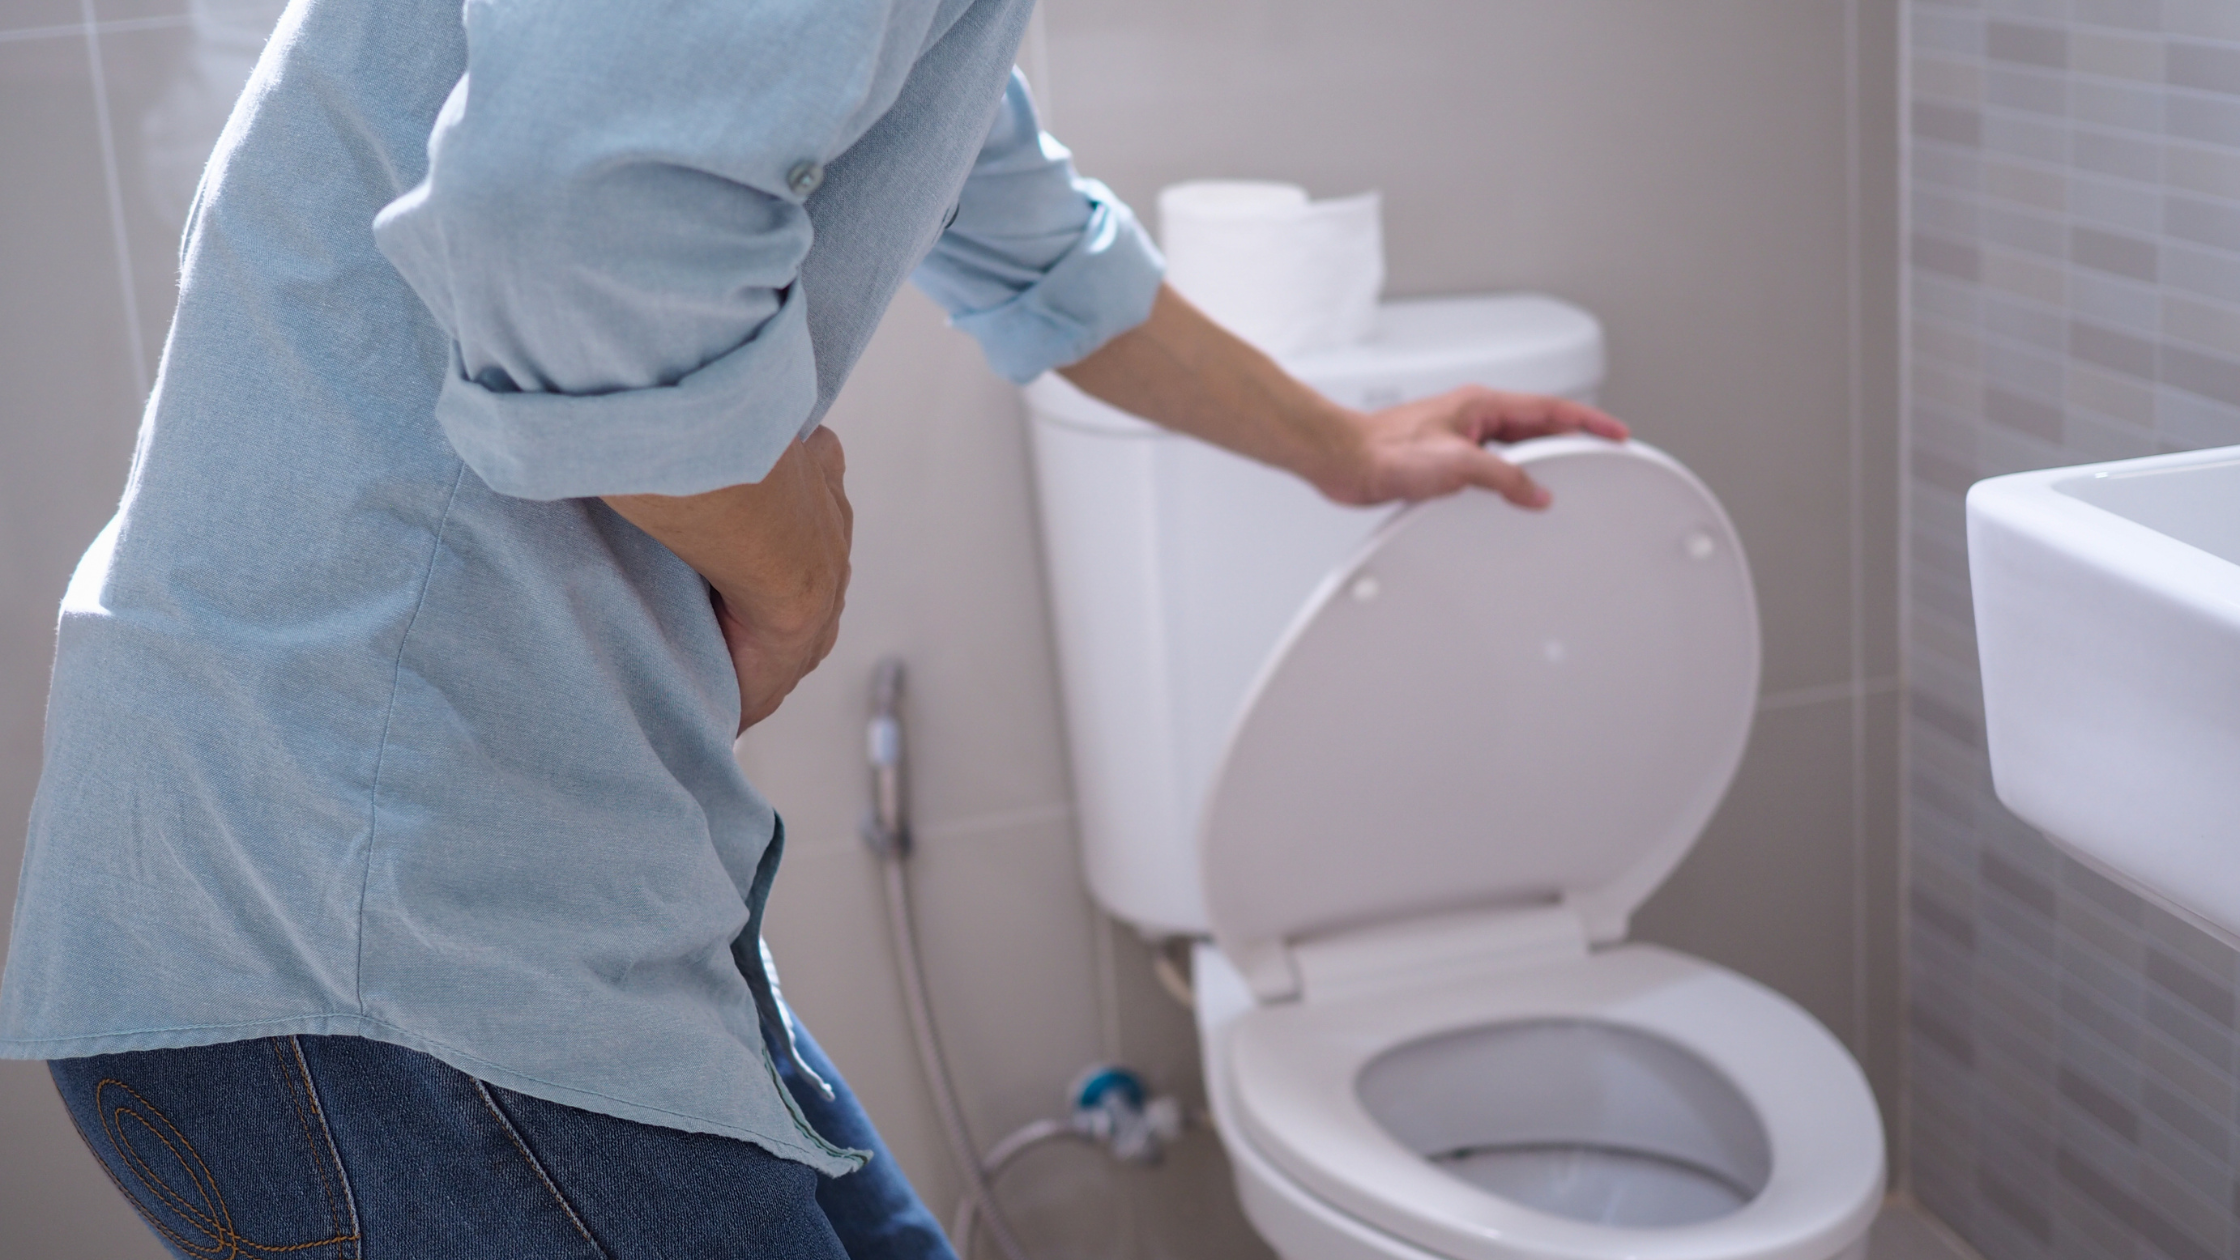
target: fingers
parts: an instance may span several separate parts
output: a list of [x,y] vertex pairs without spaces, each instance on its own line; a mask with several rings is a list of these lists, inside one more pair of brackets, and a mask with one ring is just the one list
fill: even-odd
[[736,733],[741,733],[776,713],[802,679],[815,670],[836,646],[840,623],[837,597],[831,619],[827,620],[811,641],[793,646],[768,641],[738,619],[717,595],[715,602],[719,623],[738,678],[740,722]]
[[[740,732],[772,716],[803,678],[820,665],[836,646],[851,568],[853,512],[845,491],[845,453],[838,436],[820,425],[786,452],[765,483],[777,497],[742,531],[744,539],[761,549],[760,563],[741,575],[731,600],[718,593],[715,607],[738,679]],[[736,554],[736,544],[723,554]]]
[[1486,450],[1474,450],[1464,471],[1468,483],[1494,492],[1518,507],[1535,510],[1547,507],[1553,497],[1520,467]]
[[1629,427],[1617,418],[1588,405],[1560,397],[1469,388],[1459,410],[1477,440],[1519,441],[1562,433],[1582,432],[1611,441],[1625,441],[1630,435]]

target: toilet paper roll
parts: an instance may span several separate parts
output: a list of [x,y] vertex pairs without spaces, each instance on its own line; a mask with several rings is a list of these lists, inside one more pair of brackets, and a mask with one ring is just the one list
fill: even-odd
[[1160,236],[1168,262],[1167,279],[1177,290],[1222,325],[1271,354],[1281,356],[1357,343],[1371,332],[1384,276],[1379,193],[1312,202],[1301,187],[1274,182],[1205,180],[1173,184],[1159,193]]

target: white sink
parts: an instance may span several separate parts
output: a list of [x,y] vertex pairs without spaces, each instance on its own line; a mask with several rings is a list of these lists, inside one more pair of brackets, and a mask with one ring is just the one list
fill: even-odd
[[2240,938],[2240,446],[2010,475],[1978,482],[1967,496],[1968,542],[1989,751],[1996,794],[2009,809],[2097,867]]

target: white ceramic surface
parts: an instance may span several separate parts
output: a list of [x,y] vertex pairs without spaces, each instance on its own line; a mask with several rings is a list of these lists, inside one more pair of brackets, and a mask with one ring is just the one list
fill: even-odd
[[1741,545],[1714,497],[1679,464],[1650,447],[1567,436],[1519,444],[1506,453],[1553,492],[1553,507],[1530,513],[1477,490],[1408,508],[1328,577],[1286,636],[1253,691],[1210,786],[1199,849],[1214,935],[1264,999],[1289,996],[1301,986],[1287,957],[1301,943],[1444,913],[1556,904],[1577,915],[1589,941],[1622,940],[1629,916],[1687,853],[1733,779],[1754,714],[1760,657],[1756,607]]
[[[1028,387],[1037,485],[1086,869],[1092,893],[1110,913],[1153,933],[1202,934],[1209,930],[1197,867],[1196,834],[1206,786],[1248,690],[1282,635],[1332,568],[1345,561],[1392,511],[1334,506],[1294,477],[1155,427],[1088,397],[1053,375]],[[1364,344],[1285,361],[1287,368],[1341,403],[1372,408],[1470,383],[1584,397],[1599,384],[1603,365],[1601,328],[1580,309],[1535,294],[1390,303],[1381,309],[1377,334]]]
[[2240,692],[2240,447],[2007,475],[1976,483],[1967,498],[1968,543],[1989,752],[1996,792],[2007,807],[2095,866],[2232,934],[2240,934]]
[[[1684,468],[1652,448],[1568,437],[1510,448],[1557,494],[1557,510],[1531,515],[1476,493],[1393,516],[1332,508],[1284,476],[1154,430],[1048,380],[1028,391],[1090,886],[1109,910],[1151,931],[1214,931],[1226,951],[1200,947],[1198,988],[1209,1091],[1248,1216],[1285,1260],[1623,1260],[1825,1260],[1858,1252],[1882,1191],[1882,1129],[1862,1073],[1834,1037],[1784,997],[1714,966],[1645,946],[1589,951],[1624,936],[1627,917],[1687,851],[1732,778],[1754,711],[1760,661],[1754,593],[1737,538],[1716,500]],[[1415,1120],[1452,1110],[1502,1140],[1537,1099],[1542,1130],[1571,1155],[1613,1138],[1635,1156],[1684,1158],[1732,1188],[1735,1211],[1694,1206],[1652,1229],[1575,1219],[1584,1208],[1526,1189],[1543,1211],[1487,1188],[1517,1180],[1512,1167],[1475,1179],[1431,1158]],[[1488,382],[1561,393],[1561,373],[1601,367],[1567,308],[1529,298],[1549,319],[1533,354],[1452,334],[1410,363],[1391,346],[1316,385],[1364,406],[1478,378],[1506,356],[1519,379]],[[1534,1058],[1488,1028],[1553,1022],[1639,1041],[1594,1079],[1632,1081],[1622,1117],[1589,1085],[1558,1091]],[[1474,1109],[1456,1091],[1455,1071],[1488,1082]],[[1449,334],[1470,304],[1446,303]],[[1600,1170],[1605,1189],[1635,1174]]]
[[[1858,1253],[1883,1193],[1883,1145],[1879,1118],[1862,1073],[1834,1037],[1788,1000],[1732,972],[1654,947],[1628,946],[1461,983],[1432,984],[1341,1002],[1256,1005],[1242,977],[1215,948],[1202,945],[1194,961],[1209,1094],[1249,1217],[1287,1260],[1421,1260],[1431,1256],[1499,1260],[1824,1260]],[[1553,1111],[1545,1105],[1543,1074],[1502,1072],[1506,1062],[1487,1062],[1474,1095],[1449,1073],[1422,1072],[1416,1099],[1405,1076],[1371,1083],[1379,1062],[1457,1033],[1553,1021],[1593,1025],[1654,1040],[1709,1070],[1719,1090],[1731,1088],[1747,1106],[1751,1130],[1736,1131],[1733,1112],[1715,1103],[1680,1111],[1721,1121],[1680,1137],[1690,1151],[1725,1146],[1733,1172],[1759,1189],[1734,1213],[1692,1224],[1645,1230],[1590,1223],[1535,1210],[1470,1184],[1423,1155],[1422,1118],[1512,1127],[1559,1118],[1568,1137],[1585,1136],[1577,1125],[1615,1124],[1630,1137],[1659,1130],[1658,1119],[1595,1112],[1595,1099],[1574,1097]],[[1752,1136],[1763,1138],[1763,1164],[1753,1164]]]

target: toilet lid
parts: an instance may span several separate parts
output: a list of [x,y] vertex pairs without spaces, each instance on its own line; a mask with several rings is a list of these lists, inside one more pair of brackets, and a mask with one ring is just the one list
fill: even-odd
[[1578,910],[1593,941],[1622,938],[1627,918],[1691,847],[1733,778],[1755,710],[1761,643],[1748,566],[1732,526],[1711,493],[1679,463],[1651,447],[1567,436],[1520,444],[1505,452],[1554,494],[1551,509],[1525,512],[1482,490],[1403,510],[1312,596],[1266,665],[1243,709],[1211,786],[1199,836],[1209,915],[1222,950],[1250,971],[1291,943],[1430,914],[1559,901]]

